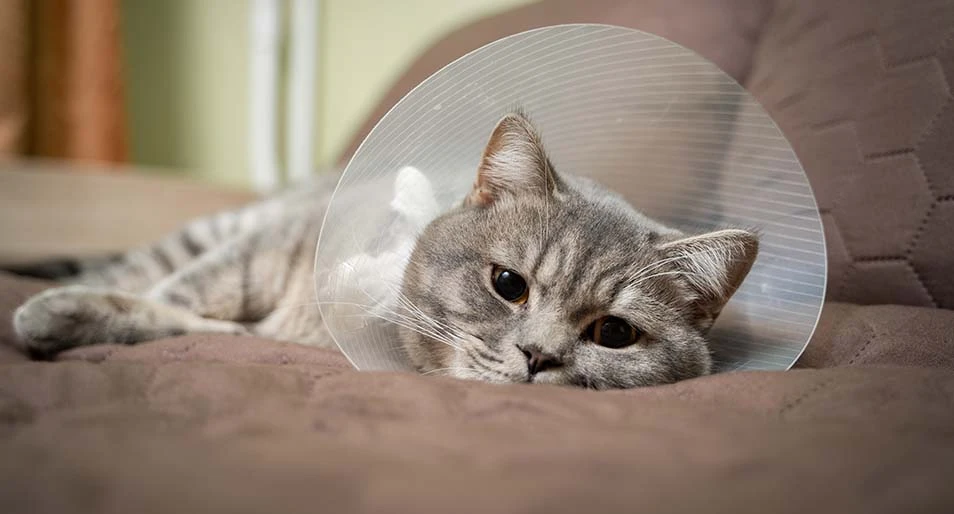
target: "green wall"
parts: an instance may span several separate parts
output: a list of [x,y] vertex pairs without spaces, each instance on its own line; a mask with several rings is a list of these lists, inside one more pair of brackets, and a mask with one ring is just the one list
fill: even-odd
[[[123,30],[133,162],[169,168],[173,172],[223,184],[247,186],[247,96],[248,2],[244,0],[122,0]],[[319,45],[318,94],[316,101],[316,164],[326,163],[339,152],[394,79],[415,56],[435,40],[458,25],[531,0],[325,0],[321,2]]]

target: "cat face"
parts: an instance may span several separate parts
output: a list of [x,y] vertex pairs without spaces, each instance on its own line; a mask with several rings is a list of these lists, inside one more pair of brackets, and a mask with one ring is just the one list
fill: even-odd
[[473,189],[461,206],[431,221],[419,238],[404,273],[402,290],[421,329],[401,328],[401,339],[408,356],[420,371],[494,382],[526,382],[574,385],[598,389],[621,388],[668,383],[709,373],[712,364],[705,336],[720,310],[746,276],[757,254],[757,237],[742,230],[725,230],[688,238],[641,215],[616,195],[587,180],[558,175],[547,158],[535,129],[522,115],[506,116],[496,127],[485,150]]

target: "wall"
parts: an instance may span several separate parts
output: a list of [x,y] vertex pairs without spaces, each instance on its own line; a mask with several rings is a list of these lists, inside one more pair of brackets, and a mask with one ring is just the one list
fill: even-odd
[[[243,0],[122,0],[123,31],[128,89],[128,98],[133,162],[172,168],[175,172],[222,184],[247,186],[247,95],[248,2]],[[320,15],[320,46],[316,113],[316,163],[324,163],[334,158],[388,87],[416,55],[441,36],[462,24],[531,0],[323,0]]]
[[246,145],[247,3],[240,0],[123,0],[123,26],[128,92],[127,97],[131,136],[131,157],[133,162],[174,168],[203,179],[222,183],[245,184]]

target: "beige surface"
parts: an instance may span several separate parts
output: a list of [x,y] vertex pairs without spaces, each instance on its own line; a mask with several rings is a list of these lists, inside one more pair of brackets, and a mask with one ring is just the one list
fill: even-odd
[[226,190],[177,179],[144,174],[135,169],[123,174],[109,173],[110,168],[85,165],[83,173],[67,173],[68,165],[55,162],[0,161],[0,264],[13,264],[47,257],[100,254],[124,249],[152,241],[194,217],[243,204],[254,197],[251,193],[238,190]]

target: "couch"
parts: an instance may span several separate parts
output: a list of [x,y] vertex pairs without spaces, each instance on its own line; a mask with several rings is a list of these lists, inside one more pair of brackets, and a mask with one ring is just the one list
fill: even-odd
[[[194,335],[127,347],[102,345],[71,350],[52,362],[32,362],[13,349],[9,315],[0,316],[0,501],[3,512],[549,512],[756,512],[954,512],[954,116],[954,4],[948,0],[672,0],[596,1],[546,0],[497,15],[453,32],[422,54],[395,83],[354,141],[409,88],[449,61],[486,42],[530,27],[565,22],[603,22],[642,28],[673,39],[712,59],[756,95],[792,142],[809,175],[823,214],[829,258],[828,302],[810,344],[792,371],[726,373],[659,387],[603,392],[531,385],[495,385],[405,374],[356,372],[335,352],[245,337]],[[50,284],[0,275],[0,313],[10,313],[23,299]]]

